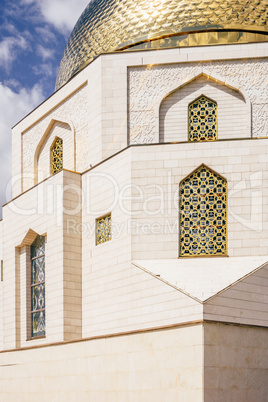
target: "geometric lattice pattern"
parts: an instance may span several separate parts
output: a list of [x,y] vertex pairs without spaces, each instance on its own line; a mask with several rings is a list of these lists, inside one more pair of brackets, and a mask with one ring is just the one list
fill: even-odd
[[204,165],[202,165],[181,182],[179,194],[180,232],[180,256],[186,257],[191,256],[220,255],[227,255],[227,183],[225,179]]
[[96,244],[98,245],[111,240],[111,214],[110,214],[96,220]]
[[54,174],[62,170],[63,168],[63,140],[60,138],[56,138],[51,148],[51,174]]
[[217,139],[217,103],[210,99],[202,95],[194,101],[189,105],[189,141],[211,141]]
[[31,247],[31,319],[32,337],[42,336],[45,335],[46,320],[45,319],[45,237],[41,236],[37,236],[34,242]]

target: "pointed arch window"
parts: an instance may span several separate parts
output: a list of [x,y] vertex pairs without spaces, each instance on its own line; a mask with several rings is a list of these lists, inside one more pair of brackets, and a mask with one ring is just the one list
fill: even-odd
[[180,236],[179,255],[183,257],[216,255],[223,256],[227,254],[227,183],[224,178],[206,166],[203,164],[181,182],[179,192],[179,210]]
[[35,240],[31,246],[31,336],[33,337],[44,336],[45,334],[46,323],[45,310],[45,236],[37,236]]
[[189,104],[188,110],[189,132],[189,141],[212,141],[217,139],[217,103],[211,99],[203,95],[202,95],[194,101]]
[[51,174],[55,174],[57,173],[63,169],[63,141],[61,138],[57,137],[56,137],[51,147]]

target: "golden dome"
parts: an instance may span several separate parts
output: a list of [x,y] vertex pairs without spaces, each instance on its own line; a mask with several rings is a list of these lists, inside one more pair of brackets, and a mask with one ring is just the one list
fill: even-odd
[[149,49],[155,49],[169,47],[204,45],[223,43],[237,43],[267,40],[267,24],[268,4],[267,0],[132,0],[92,0],[85,9],[74,28],[68,41],[60,65],[56,85],[56,90],[60,87],[92,60],[100,54],[115,51]]

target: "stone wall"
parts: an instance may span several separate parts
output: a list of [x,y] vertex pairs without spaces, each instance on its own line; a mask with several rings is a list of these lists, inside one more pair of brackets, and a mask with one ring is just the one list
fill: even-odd
[[207,402],[243,401],[248,402],[266,402],[268,391],[268,328],[252,327],[207,323],[204,326],[204,401]]
[[60,401],[71,400],[107,402],[120,401],[134,401],[145,402],[152,401],[217,402],[233,401],[266,402],[268,389],[268,348],[268,328],[208,323],[166,329],[103,337],[66,344],[51,345],[29,349],[0,353],[0,400],[15,401],[28,401],[38,398],[47,401],[55,400]]
[[[81,247],[81,232],[68,233],[66,221],[71,210],[72,219],[78,226],[81,222],[81,196],[79,192],[81,188],[81,175],[66,171],[61,171],[8,204],[3,209],[4,218],[2,224],[5,235],[3,239],[4,281],[0,285],[3,310],[3,330],[0,335],[3,339],[3,349],[11,349],[29,345],[32,341],[36,345],[53,342],[81,338],[82,334],[81,321],[82,300],[81,289],[82,284],[81,267],[82,252]],[[28,294],[30,290],[29,277],[30,261],[29,248],[37,234],[46,236],[46,311],[47,315],[46,328],[46,338],[31,340],[30,315],[30,303]]]
[[122,402],[131,401],[135,402],[162,401],[174,402],[180,400],[187,402],[203,402],[203,348],[202,325],[197,325],[165,330],[144,332],[128,335],[108,337],[74,343],[4,353],[0,353],[0,399],[4,401],[26,401],[40,399],[44,401],[71,401]]
[[133,189],[132,204],[133,213],[131,226],[132,230],[132,259],[161,259],[178,257],[179,227],[179,197],[178,193],[180,182],[203,163],[224,177],[227,181],[228,190],[227,239],[227,252],[230,257],[252,255],[268,255],[268,247],[266,239],[268,235],[268,224],[267,220],[268,178],[267,165],[268,139],[244,139],[233,141],[197,142],[193,143],[153,145],[132,147],[132,185]]

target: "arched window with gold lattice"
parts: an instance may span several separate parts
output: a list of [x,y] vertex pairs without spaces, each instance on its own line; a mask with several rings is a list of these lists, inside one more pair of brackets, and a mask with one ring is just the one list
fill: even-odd
[[203,95],[202,95],[194,101],[189,104],[188,112],[189,126],[189,141],[212,141],[217,139],[217,103],[211,99]]
[[180,235],[179,254],[182,257],[199,256],[210,256],[214,255],[223,256],[227,254],[227,180],[206,166],[202,165],[180,182],[179,197],[179,211]]
[[51,174],[54,174],[62,170],[63,168],[63,140],[61,139],[62,138],[56,137],[51,147]]

